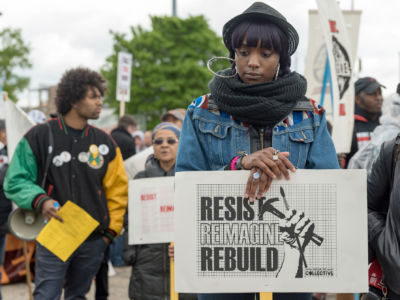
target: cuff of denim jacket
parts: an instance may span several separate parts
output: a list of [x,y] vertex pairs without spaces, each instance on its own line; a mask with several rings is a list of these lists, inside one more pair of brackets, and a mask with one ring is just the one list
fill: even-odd
[[45,194],[40,194],[36,196],[35,196],[32,202],[32,207],[36,212],[41,213],[41,209],[44,202],[52,198],[50,198],[50,197]]

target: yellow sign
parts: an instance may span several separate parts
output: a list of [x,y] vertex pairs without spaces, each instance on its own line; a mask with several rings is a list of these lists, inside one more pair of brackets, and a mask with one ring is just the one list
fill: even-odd
[[70,256],[86,239],[96,228],[99,224],[96,220],[91,217],[87,212],[71,201],[67,201],[57,213],[64,221],[63,223],[53,218],[48,223],[39,234],[36,240],[55,255],[65,262]]

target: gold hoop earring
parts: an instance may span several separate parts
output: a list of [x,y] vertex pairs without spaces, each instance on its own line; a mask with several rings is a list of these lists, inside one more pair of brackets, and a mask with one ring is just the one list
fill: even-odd
[[280,64],[278,64],[277,69],[274,80],[277,80],[279,74],[280,68]]
[[222,78],[232,78],[236,76],[237,72],[237,68],[235,66],[235,73],[231,75],[223,75],[219,74],[212,70],[211,66],[212,64],[213,63],[219,59],[223,59],[228,60],[232,63],[232,62],[234,63],[235,62],[234,59],[227,57],[214,57],[210,59],[209,59],[207,63],[207,67],[210,72],[216,76]]

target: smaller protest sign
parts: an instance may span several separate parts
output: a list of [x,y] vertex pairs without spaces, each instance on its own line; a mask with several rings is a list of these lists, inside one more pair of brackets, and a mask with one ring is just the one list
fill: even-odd
[[129,239],[129,244],[138,244],[165,243],[173,241],[174,225],[174,177],[157,177],[153,178],[138,179],[129,181],[129,205],[128,209]]

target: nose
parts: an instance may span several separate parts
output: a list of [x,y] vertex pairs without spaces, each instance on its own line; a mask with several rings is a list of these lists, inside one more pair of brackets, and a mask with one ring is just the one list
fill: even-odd
[[102,96],[98,96],[97,98],[97,102],[101,107],[103,103],[103,97]]
[[255,53],[251,53],[249,56],[248,62],[248,66],[253,69],[255,69],[259,67],[260,67],[260,63],[258,55]]

